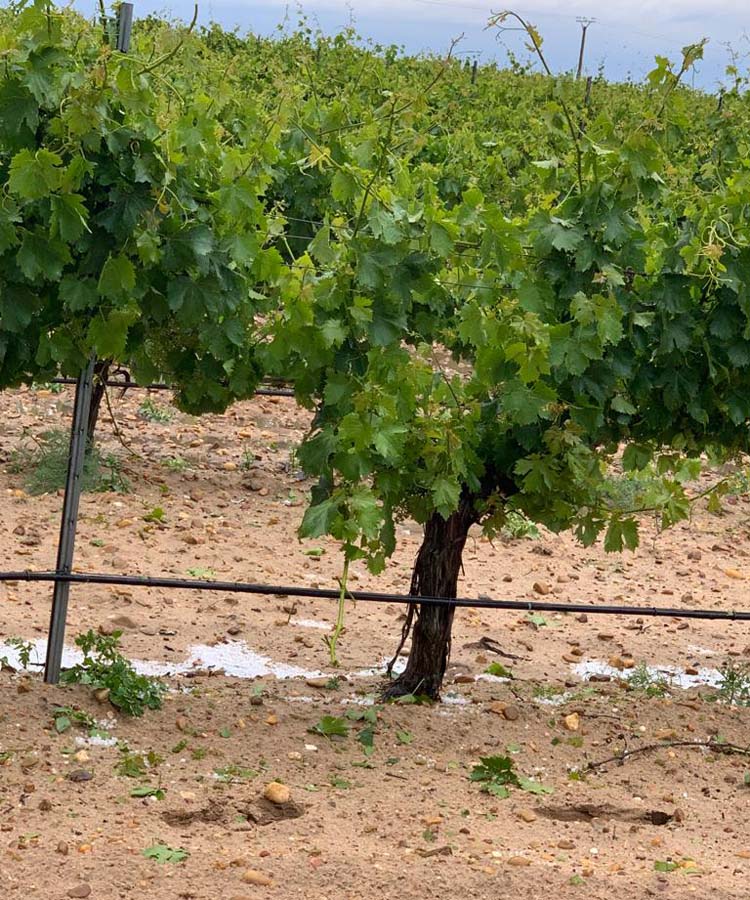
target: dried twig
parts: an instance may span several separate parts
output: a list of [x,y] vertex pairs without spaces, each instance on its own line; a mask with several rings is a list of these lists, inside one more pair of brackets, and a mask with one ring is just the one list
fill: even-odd
[[632,750],[625,750],[620,753],[599,761],[588,762],[584,770],[589,771],[597,769],[614,762],[622,765],[628,759],[634,756],[675,747],[684,747],[708,750],[724,754],[750,756],[750,748],[741,747],[737,745],[720,741],[714,738],[710,738],[706,741],[678,740],[645,745]]

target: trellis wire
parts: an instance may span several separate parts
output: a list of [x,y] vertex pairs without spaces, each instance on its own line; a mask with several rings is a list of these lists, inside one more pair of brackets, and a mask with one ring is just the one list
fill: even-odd
[[[162,390],[166,391],[174,390],[174,387],[168,384],[159,382],[142,385],[130,380],[109,379],[104,383],[108,387],[127,389]],[[263,387],[255,390],[254,394],[260,396],[268,396],[295,397],[294,390],[290,388],[283,388]],[[77,379],[66,377],[56,377],[49,383],[61,385],[77,385]]]

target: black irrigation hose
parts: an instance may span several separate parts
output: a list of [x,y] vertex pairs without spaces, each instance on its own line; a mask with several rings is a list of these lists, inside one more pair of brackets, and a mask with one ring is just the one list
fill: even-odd
[[[145,385],[141,385],[133,381],[125,380],[110,379],[105,382],[107,387],[127,389],[168,390],[173,390],[173,387],[164,383],[153,383]],[[253,392],[257,395],[268,396],[295,397],[294,390],[287,388],[260,387]],[[51,380],[51,384],[68,385],[76,385],[78,379],[66,377],[58,377]]]
[[[488,598],[445,598],[423,597],[367,591],[346,591],[349,597],[356,601],[408,604],[417,602],[425,605],[525,611],[621,615],[737,621],[750,621],[750,611],[731,611],[607,605],[589,605],[581,603],[565,603],[546,601],[496,600]],[[278,595],[322,599],[339,600],[340,589],[324,589],[289,586],[174,578],[83,573],[60,574],[53,572],[20,571],[16,572],[0,572],[0,582],[59,582],[216,591],[261,595]]]

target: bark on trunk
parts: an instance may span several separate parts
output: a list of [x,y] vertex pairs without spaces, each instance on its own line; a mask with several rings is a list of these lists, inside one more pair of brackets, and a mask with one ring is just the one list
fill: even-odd
[[[405,637],[413,620],[412,643],[405,671],[393,681],[386,684],[383,691],[384,697],[390,698],[411,694],[423,694],[438,700],[450,653],[451,632],[455,609],[451,606],[414,605],[410,610],[404,633]],[[474,510],[474,498],[468,495],[462,497],[459,509],[446,520],[436,512],[426,523],[423,540],[414,565],[410,594],[414,596],[452,598],[457,597],[457,584],[461,569],[463,551],[470,527],[478,519]]]
[[100,360],[96,362],[94,372],[94,384],[90,411],[87,426],[87,448],[93,447],[95,432],[100,412],[102,402],[106,392],[106,384],[109,374],[111,360]]

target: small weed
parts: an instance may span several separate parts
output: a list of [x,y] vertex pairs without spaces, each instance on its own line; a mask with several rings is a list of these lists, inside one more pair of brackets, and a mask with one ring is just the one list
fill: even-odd
[[750,670],[745,666],[737,666],[731,662],[727,662],[721,669],[717,692],[716,699],[731,705],[740,706],[750,706]]
[[179,456],[174,457],[167,457],[161,461],[161,465],[171,471],[180,472],[187,470],[191,465],[183,458]]
[[119,651],[121,632],[117,631],[110,635],[99,635],[90,630],[77,636],[75,642],[84,655],[83,661],[62,673],[61,682],[65,684],[78,683],[88,685],[95,689],[108,689],[110,703],[128,716],[142,716],[147,709],[160,709],[166,687],[158,680],[136,673],[132,665]]
[[131,752],[125,745],[121,749],[121,758],[118,762],[115,767],[117,774],[124,777],[139,778],[146,776],[149,770],[157,768],[165,759],[152,750],[145,754],[136,752]]
[[534,539],[538,539],[540,534],[536,525],[522,513],[515,511],[509,511],[501,530],[501,534],[507,539],[520,539],[528,537]]
[[40,383],[32,382],[30,389],[33,391],[37,391],[44,390],[56,395],[62,393],[66,385],[52,382],[46,383]]
[[187,574],[198,579],[205,579],[214,578],[216,575],[216,571],[209,567],[195,567],[187,569]]
[[64,733],[74,726],[86,729],[89,737],[109,738],[109,733],[104,729],[100,728],[95,718],[89,713],[85,711],[66,706],[67,707],[56,707],[53,711],[53,723],[55,730],[58,734]]
[[143,518],[143,520],[148,523],[153,523],[160,524],[164,523],[166,516],[165,510],[161,507],[153,507]]
[[[18,653],[19,661],[23,669],[28,669],[30,664],[32,652],[36,656],[34,644],[19,637],[10,637],[5,642],[8,646],[13,647]],[[6,658],[4,658],[6,666],[10,667]],[[38,661],[33,665],[41,665]]]
[[340,778],[334,775],[331,775],[329,782],[331,786],[341,790],[347,790],[352,787],[352,783],[345,779]]
[[661,698],[667,695],[669,690],[669,681],[660,673],[655,673],[651,672],[645,663],[640,663],[631,673],[626,680],[626,682],[632,690],[641,693],[650,698]]
[[229,782],[245,782],[255,778],[260,774],[257,770],[233,764],[230,764],[223,767],[214,769],[214,773],[218,781]]
[[341,685],[341,678],[338,676],[333,676],[329,678],[324,687],[328,690],[339,690]]
[[535,699],[550,700],[558,699],[564,692],[564,687],[550,684],[536,684],[533,689],[533,696]]
[[[57,491],[65,486],[67,475],[69,448],[69,434],[60,430],[44,432],[34,447],[23,447],[12,452],[9,469],[12,474],[24,474],[24,485],[29,494],[36,496]],[[83,491],[99,493],[129,493],[131,485],[122,473],[120,460],[110,454],[103,456],[96,447],[89,447],[85,459],[83,477]]]
[[413,740],[413,735],[411,732],[403,730],[404,731],[397,731],[396,734],[397,739],[400,744],[407,745],[411,744]]
[[485,673],[493,676],[508,679],[513,679],[513,675],[511,671],[500,663],[494,660],[485,670]]
[[513,760],[507,756],[492,756],[490,757],[481,757],[479,764],[474,766],[469,776],[471,781],[481,783],[482,790],[500,798],[507,798],[510,794],[509,787],[516,787],[522,790],[537,794],[545,794],[552,793],[552,789],[536,781],[517,774],[515,768]]
[[165,406],[156,403],[148,396],[141,404],[138,411],[140,416],[150,422],[164,424],[171,422],[174,417],[174,411]]
[[240,469],[243,471],[249,471],[255,467],[256,461],[255,455],[253,451],[247,449],[243,451],[240,463]]
[[188,741],[182,738],[175,746],[171,748],[171,753],[177,754],[183,751],[188,745]]

